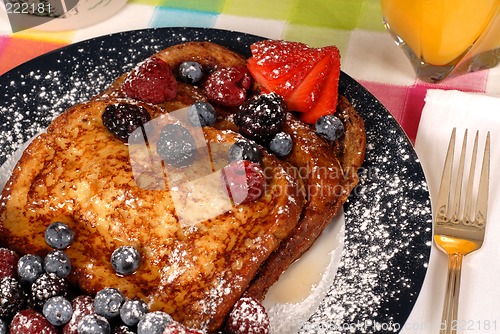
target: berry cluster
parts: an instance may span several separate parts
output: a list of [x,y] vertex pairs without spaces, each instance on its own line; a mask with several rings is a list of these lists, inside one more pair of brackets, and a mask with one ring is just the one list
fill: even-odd
[[55,249],[43,258],[34,254],[28,254],[20,257],[14,252],[4,248],[0,248],[0,301],[0,334],[5,334],[8,329],[10,334],[30,334],[38,333],[47,334],[58,333],[60,328],[70,320],[73,312],[71,304],[68,299],[70,294],[70,289],[66,279],[71,270],[71,262],[68,256],[62,251],[72,243],[74,235],[67,225],[61,222],[54,222],[45,230],[45,239],[48,245]]
[[[55,274],[43,271],[43,263],[39,256],[27,255],[20,258],[15,252],[5,248],[0,248],[0,334],[149,334],[204,334],[200,330],[189,328],[173,320],[171,316],[161,311],[150,312],[146,303],[138,299],[127,299],[118,289],[108,288],[99,291],[95,296],[79,295],[70,300],[71,290],[65,279]],[[236,304],[228,328],[223,332],[229,334],[257,333],[268,334],[269,324],[262,307],[257,301],[251,301],[252,309],[247,301]],[[254,315],[241,317],[242,312],[239,307],[247,311]],[[255,316],[257,311],[260,316]]]

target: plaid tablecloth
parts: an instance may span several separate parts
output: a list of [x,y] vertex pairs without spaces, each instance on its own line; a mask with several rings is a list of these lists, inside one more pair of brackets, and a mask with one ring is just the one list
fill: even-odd
[[[276,39],[283,39],[304,42],[312,46],[337,45],[342,53],[342,70],[357,80],[385,105],[406,132],[412,142],[416,139],[425,96],[429,89],[452,89],[468,92],[500,96],[500,66],[491,70],[478,72],[445,81],[439,84],[429,84],[417,80],[409,62],[384,29],[382,22],[379,0],[251,0],[131,0],[117,13],[105,21],[74,31],[55,32],[51,33],[28,30],[12,33],[6,14],[0,10],[0,75],[37,56],[72,43],[115,32],[153,27],[169,27],[182,26],[216,28],[239,31]],[[426,287],[427,294],[416,310],[416,314],[428,316],[429,312],[438,314],[440,310],[429,310],[429,305],[435,305],[435,299],[442,297],[433,295],[434,288]],[[444,278],[444,268],[438,275]],[[414,322],[423,321],[417,317]]]
[[301,41],[314,46],[333,44],[338,46],[342,55],[342,70],[356,79],[378,98],[389,110],[402,126],[411,140],[415,139],[426,92],[430,88],[455,89],[466,91],[500,95],[500,68],[480,72],[449,80],[437,85],[424,83],[416,79],[409,62],[383,29],[379,0],[282,0],[278,1],[260,0],[247,1],[243,0],[132,0],[119,12],[105,21],[74,31],[50,33],[27,30],[12,34],[7,17],[0,15],[0,75],[36,56],[71,43],[114,32],[151,27],[184,26],[217,28],[247,32],[271,38]]

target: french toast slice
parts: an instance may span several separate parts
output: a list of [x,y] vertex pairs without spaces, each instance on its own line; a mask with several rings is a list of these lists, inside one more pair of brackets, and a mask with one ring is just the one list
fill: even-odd
[[[318,136],[312,127],[303,123],[291,114],[287,115],[284,131],[291,135],[295,143],[293,152],[283,161],[265,152],[263,162],[266,171],[271,171],[268,192],[273,189],[290,194],[274,202],[265,196],[255,203],[245,204],[243,208],[202,223],[204,233],[187,228],[162,230],[153,220],[163,214],[176,224],[181,224],[178,216],[164,213],[172,209],[172,196],[159,197],[161,191],[148,189],[150,179],[142,183],[143,178],[135,179],[143,187],[134,191],[121,189],[123,197],[114,196],[116,177],[106,178],[113,166],[122,167],[118,175],[126,174],[129,186],[135,180],[124,149],[109,134],[105,141],[112,142],[108,149],[93,143],[89,148],[77,147],[80,131],[65,133],[63,128],[76,124],[83,127],[89,143],[98,138],[85,124],[94,124],[99,118],[92,109],[102,110],[105,104],[123,100],[146,107],[153,118],[188,106],[197,101],[207,101],[207,97],[201,87],[178,81],[177,94],[174,100],[157,105],[147,104],[128,98],[121,88],[127,74],[123,74],[106,90],[89,103],[73,108],[64,115],[91,113],[75,123],[71,116],[60,116],[48,131],[52,147],[61,147],[59,154],[72,155],[71,166],[77,166],[82,156],[94,155],[86,166],[91,170],[110,171],[93,175],[94,186],[77,192],[72,189],[60,189],[69,197],[58,202],[53,195],[43,201],[34,196],[43,189],[44,182],[56,182],[58,173],[56,154],[44,146],[48,136],[43,136],[29,148],[2,196],[0,219],[4,233],[3,240],[21,253],[34,252],[43,254],[49,251],[43,240],[43,231],[53,217],[73,225],[80,221],[82,238],[77,236],[76,245],[68,249],[68,254],[77,261],[71,279],[91,294],[106,286],[117,286],[129,297],[138,296],[146,301],[155,309],[162,309],[186,325],[214,332],[221,326],[235,301],[244,294],[262,300],[268,289],[279,277],[284,270],[308,249],[339,210],[358,181],[356,172],[363,162],[366,143],[363,121],[345,98],[340,98],[337,114],[342,120],[346,130],[342,139],[331,143]],[[181,62],[190,60],[200,62],[207,72],[222,67],[243,66],[247,63],[244,57],[219,45],[207,42],[190,42],[170,47],[153,55],[167,63],[175,73]],[[104,253],[108,253],[128,240],[132,240],[147,249],[148,259],[144,272],[118,279]],[[217,106],[217,121],[213,128],[204,129],[205,136],[210,143],[228,144],[240,138],[234,119],[237,108]],[[268,231],[269,236],[259,239],[260,244],[246,242],[240,248],[241,252],[248,247],[248,253],[239,258],[240,252],[229,252],[224,246],[234,249],[233,237],[240,241],[242,233],[259,233],[240,228],[249,220],[265,226],[260,231]],[[172,272],[159,268],[169,261],[169,254],[183,254],[183,250],[198,259],[183,257],[174,264],[182,273],[178,279],[167,279]],[[74,202],[70,196],[88,196],[96,193],[98,189],[104,189],[97,203],[90,201]],[[39,220],[42,214],[33,212],[36,207],[46,208],[52,204],[58,209],[43,209],[54,213],[51,219]],[[150,193],[151,205],[137,208],[134,198]],[[220,258],[210,256],[212,250],[228,251],[230,259],[219,265]],[[113,213],[95,210],[97,206],[107,203],[104,199],[112,201]],[[22,226],[41,221],[38,227],[30,226],[22,232],[14,232],[19,220]],[[14,187],[29,187],[28,191],[12,197]],[[200,240],[201,247],[181,248],[181,245]],[[100,160],[107,151],[117,157],[110,161]],[[35,176],[35,163],[39,159],[38,167],[47,171]],[[73,208],[69,218],[59,213],[65,208]],[[276,215],[281,222],[271,226],[269,218]],[[32,177],[33,185],[19,180]],[[78,182],[75,176],[61,183]],[[167,235],[168,245],[162,243],[163,232]],[[122,222],[116,217],[128,217],[129,223]],[[108,213],[113,218],[110,222],[102,218]],[[77,254],[89,254],[80,260]],[[53,163],[54,173],[48,173]],[[103,228],[102,235],[94,232]],[[253,88],[258,95],[258,87]]]
[[[54,120],[45,133],[37,137],[24,152],[1,196],[0,209],[1,243],[22,254],[32,253],[44,256],[51,250],[44,238],[44,230],[54,221],[64,222],[75,232],[75,240],[65,252],[71,259],[73,269],[68,279],[91,295],[106,287],[117,288],[129,298],[142,298],[152,310],[162,310],[172,315],[174,319],[188,326],[214,332],[221,326],[230,310],[246,289],[261,265],[295,226],[301,214],[304,198],[301,180],[288,172],[289,165],[263,150],[261,162],[267,178],[265,192],[258,200],[237,206],[215,217],[194,223],[184,224],[178,219],[173,200],[175,189],[169,188],[162,190],[137,186],[131,162],[132,144],[127,145],[114,137],[103,125],[101,117],[106,106],[124,101],[115,99],[96,99],[71,108]],[[212,155],[210,159],[216,165],[227,161],[227,147],[242,137],[237,133],[206,127],[202,130]],[[139,268],[133,275],[123,276],[114,272],[110,263],[110,256],[115,249],[125,245],[134,246],[142,255]],[[197,155],[190,170],[178,169],[175,176],[186,181],[208,162]],[[147,109],[155,121],[165,112],[161,109],[149,104],[129,101]],[[162,125],[180,122],[169,115],[162,115]],[[149,137],[149,148],[155,152],[155,133]],[[140,166],[142,158],[140,154],[135,156]],[[200,192],[206,192],[207,188],[196,188]],[[215,181],[214,192],[219,191]]]
[[[345,97],[340,96],[336,115],[344,122],[345,134],[341,139],[332,143],[319,136],[312,126],[304,123],[289,113],[283,131],[291,135],[294,142],[294,149],[286,159],[293,167],[293,173],[302,179],[306,189],[306,202],[299,222],[288,238],[281,243],[279,249],[275,251],[261,268],[245,294],[262,301],[269,287],[277,281],[282,273],[306,251],[307,251],[332,219],[339,211],[358,182],[357,172],[364,160],[366,145],[366,139],[363,120]],[[247,63],[244,57],[222,46],[208,42],[189,42],[172,46],[160,51],[152,56],[163,59],[175,74],[181,62],[188,61],[198,61],[208,73],[217,68],[243,66]],[[201,87],[179,82],[177,98],[158,105],[162,108],[169,111],[188,106],[198,101],[208,101]],[[238,132],[238,127],[233,120],[237,109],[216,105],[218,119],[214,126],[219,129],[228,129]],[[121,89],[126,73],[113,83],[102,95],[124,97],[125,93]],[[258,94],[259,87],[254,87]]]

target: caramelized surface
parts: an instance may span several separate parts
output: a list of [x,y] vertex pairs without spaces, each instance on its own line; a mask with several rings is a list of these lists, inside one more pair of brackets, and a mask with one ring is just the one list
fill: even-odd
[[[234,303],[243,293],[261,299],[285,269],[308,249],[339,210],[358,181],[357,172],[363,161],[366,143],[363,121],[345,98],[339,97],[338,115],[346,127],[344,138],[332,144],[317,136],[312,128],[289,115],[285,129],[294,138],[294,151],[284,162],[264,152],[263,165],[268,177],[265,195],[258,201],[227,210],[216,217],[206,219],[204,212],[228,207],[215,177],[201,186],[189,181],[223,167],[215,162],[224,161],[228,146],[238,138],[237,128],[232,120],[235,110],[217,107],[218,120],[214,128],[205,128],[204,135],[209,144],[210,152],[199,152],[193,168],[184,170],[164,169],[158,159],[149,160],[148,149],[140,146],[125,145],[117,140],[103,127],[100,117],[105,105],[127,97],[120,91],[125,73],[93,101],[72,108],[53,122],[47,133],[35,140],[25,153],[2,195],[0,213],[1,240],[21,253],[34,252],[44,255],[49,250],[43,238],[44,229],[54,220],[64,221],[76,231],[76,240],[67,251],[75,269],[70,278],[90,294],[106,286],[118,287],[129,297],[137,296],[147,301],[153,309],[162,309],[187,325],[214,332],[221,326]],[[241,56],[218,45],[206,42],[189,42],[162,50],[155,55],[168,63],[174,73],[181,62],[191,60],[200,62],[207,71],[220,67],[245,65],[246,60]],[[141,251],[142,261],[139,270],[131,276],[119,277],[112,271],[109,260],[112,251],[122,245],[133,245]],[[206,99],[202,88],[180,82],[176,100],[156,106],[143,104],[154,118]],[[153,130],[149,135],[149,148],[153,153],[156,134]],[[161,123],[174,122],[169,116],[163,116]],[[165,187],[173,179],[178,180],[174,187]],[[207,153],[213,161],[207,166]]]
[[[72,108],[53,122],[46,134],[39,136],[27,149],[2,196],[2,240],[20,253],[36,253],[44,255],[50,250],[44,240],[44,230],[53,221],[64,221],[75,231],[76,239],[67,251],[74,268],[70,278],[90,294],[106,287],[116,287],[129,297],[141,297],[154,309],[161,309],[190,326],[212,330],[219,327],[229,310],[245,289],[260,265],[297,223],[303,201],[299,182],[286,172],[285,165],[269,154],[264,154],[263,163],[268,177],[267,192],[257,201],[236,207],[215,217],[200,222],[182,223],[178,218],[173,198],[175,189],[149,190],[136,185],[129,157],[129,147],[113,137],[102,124],[100,116],[107,104],[115,101],[97,100]],[[141,252],[141,265],[135,274],[121,278],[113,272],[109,261],[112,251],[121,245],[132,245]],[[235,133],[206,128],[204,132],[208,142],[213,146],[231,144],[239,136]],[[187,180],[197,173],[197,162],[190,171],[177,170],[178,176]],[[197,188],[200,198],[207,198],[202,192],[209,192],[206,186]],[[212,157],[220,163],[223,157]],[[167,117],[166,122],[175,122]]]

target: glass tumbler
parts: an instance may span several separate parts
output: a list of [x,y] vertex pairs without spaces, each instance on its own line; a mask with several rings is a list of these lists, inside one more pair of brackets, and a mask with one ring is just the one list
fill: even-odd
[[381,0],[381,6],[385,26],[397,43],[407,55],[419,79],[428,82],[438,82],[449,76],[453,76],[489,68],[496,66],[500,60],[500,0]]

